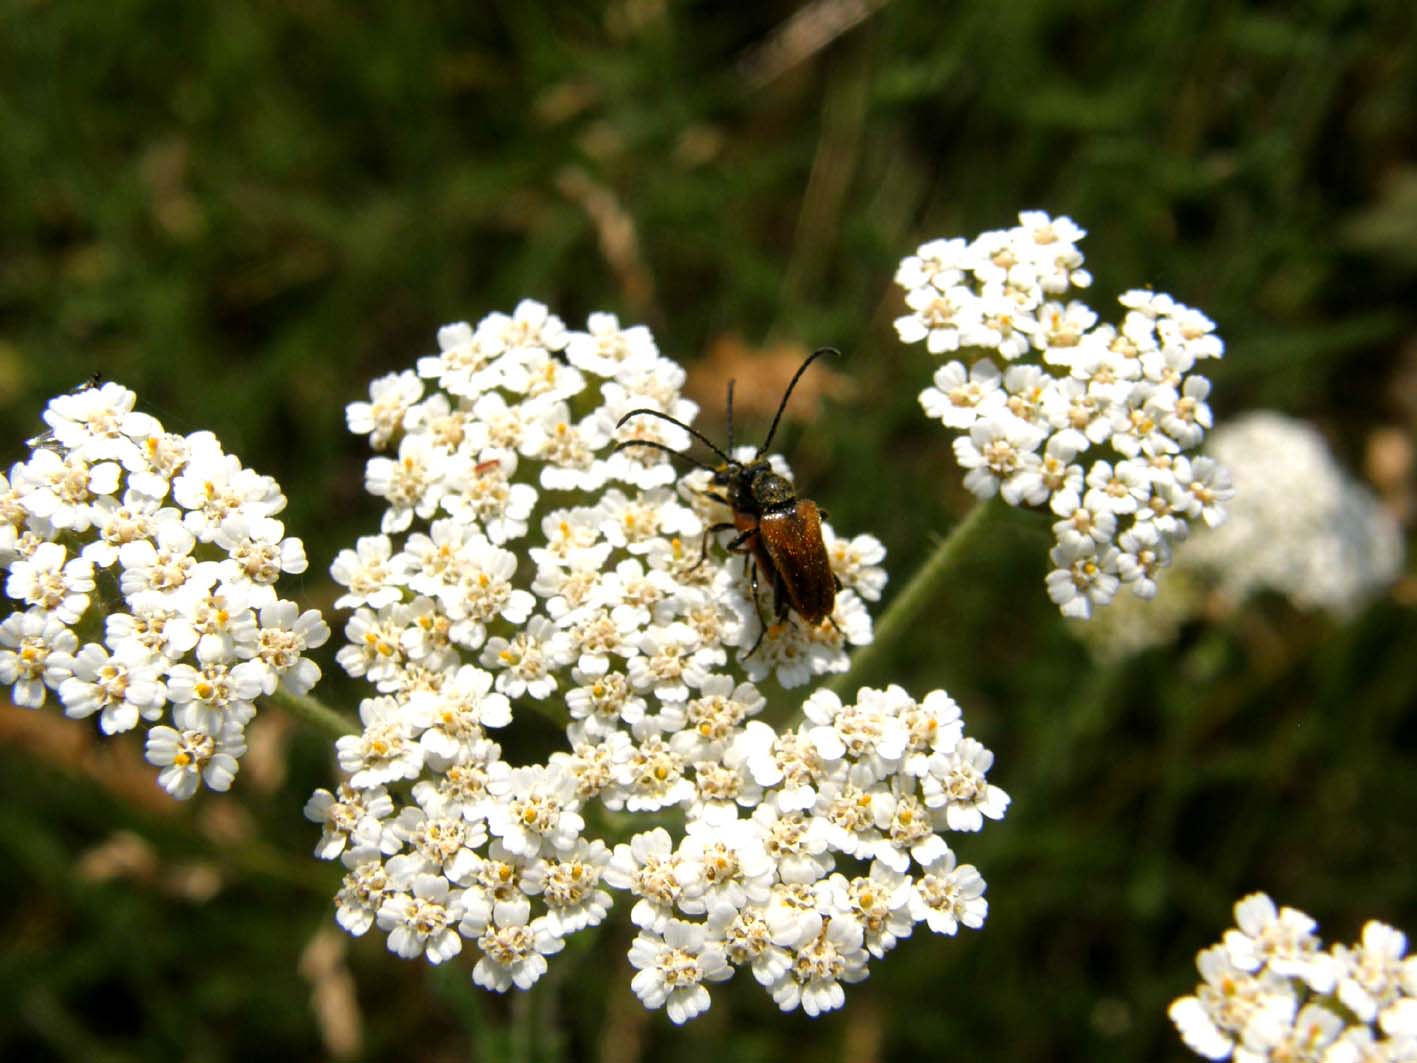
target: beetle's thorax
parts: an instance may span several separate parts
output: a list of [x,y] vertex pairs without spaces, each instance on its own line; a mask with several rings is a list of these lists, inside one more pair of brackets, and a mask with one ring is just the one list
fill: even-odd
[[741,513],[760,514],[795,505],[798,497],[790,480],[773,471],[768,459],[759,457],[748,462],[721,466],[716,470],[712,483],[727,490],[727,499],[734,510]]
[[741,487],[744,496],[744,508],[760,513],[765,513],[780,507],[790,507],[796,503],[796,494],[792,483],[784,477],[773,471],[767,459],[759,458],[742,468]]

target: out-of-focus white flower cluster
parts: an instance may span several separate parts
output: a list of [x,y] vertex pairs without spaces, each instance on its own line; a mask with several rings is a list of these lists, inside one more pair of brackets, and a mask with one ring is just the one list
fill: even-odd
[[1194,519],[1217,525],[1232,491],[1226,470],[1212,458],[1193,456],[1211,423],[1208,380],[1193,371],[1197,362],[1222,356],[1223,346],[1207,316],[1160,293],[1135,289],[1119,297],[1126,312],[1120,325],[1100,324],[1096,312],[1067,293],[1092,283],[1076,243],[1086,234],[1067,218],[1025,211],[1012,229],[985,232],[970,242],[960,238],[931,240],[902,262],[896,276],[911,312],[894,322],[903,343],[924,342],[930,354],[950,357],[919,397],[925,413],[957,433],[954,448],[969,490],[983,500],[998,494],[1010,505],[1047,506],[1057,518],[1047,591],[1066,617],[1085,618],[1114,597],[1123,582],[1142,599],[1155,596],[1157,576]]
[[319,668],[302,654],[325,643],[330,632],[319,614],[276,597],[279,576],[305,571],[304,547],[276,518],[287,502],[274,480],[245,468],[207,431],[183,436],[167,432],[153,416],[135,411],[136,394],[113,382],[55,397],[43,415],[50,429],[30,442],[31,456],[0,476],[0,568],[6,571],[4,590],[17,607],[0,625],[0,680],[17,706],[39,708],[53,689],[70,718],[96,716],[105,735],[147,725],[146,757],[160,769],[159,783],[176,798],[189,798],[201,786],[224,792],[233,782],[257,698],[283,688],[303,695],[319,680]]
[[1234,1059],[1239,1063],[1410,1063],[1417,1060],[1417,957],[1406,956],[1407,939],[1401,931],[1374,920],[1364,926],[1361,943],[1324,950],[1313,919],[1294,908],[1278,908],[1267,895],[1256,892],[1235,905],[1237,928],[1226,931],[1221,942],[1198,953],[1197,964],[1202,980],[1194,995],[1175,1000],[1168,1011],[1186,1045],[1198,1055],[1214,1060]]
[[[475,944],[474,982],[495,991],[531,987],[569,935],[606,919],[614,888],[633,896],[635,993],[682,1023],[709,1007],[707,986],[746,966],[783,1009],[816,1013],[840,1006],[846,984],[922,920],[942,934],[984,921],[984,883],[972,866],[958,865],[941,832],[970,831],[1003,814],[1008,797],[985,779],[993,756],[963,733],[958,706],[939,690],[917,702],[899,688],[861,690],[850,704],[821,689],[805,700],[802,723],[781,733],[757,718],[767,701],[756,685],[771,676],[785,689],[846,668],[845,644],[869,642],[872,626],[863,602],[881,594],[883,548],[869,535],[847,540],[822,527],[840,585],[832,618],[811,626],[795,615],[772,627],[749,655],[762,630],[741,556],[704,546],[704,529],[730,515],[705,496],[705,470],[680,478],[662,449],[613,446],[630,438],[684,450],[690,434],[654,416],[618,423],[629,411],[648,408],[689,423],[696,408],[681,396],[683,369],[660,355],[648,330],[593,313],[584,332],[569,331],[543,305],[526,300],[514,312],[440,330],[439,353],[372,385],[371,401],[349,407],[349,426],[389,454],[369,461],[367,489],[387,502],[382,532],[339,554],[332,570],[353,613],[338,661],[378,691],[362,703],[363,732],[337,742],[343,784],[312,796],[305,813],[324,828],[316,852],[349,868],[336,902],[338,923],[358,936],[377,924],[396,954],[440,963]],[[564,726],[564,740],[539,763],[513,766],[489,733],[531,712]]]
[[1182,564],[1206,570],[1221,591],[1237,601],[1258,590],[1276,590],[1302,609],[1322,609],[1341,615],[1350,614],[1391,583],[1401,571],[1404,551],[1400,527],[1368,488],[1344,472],[1315,427],[1272,411],[1250,413],[1216,430],[1206,451],[1231,471],[1238,494],[1225,524],[1188,542],[1178,559]]
[[1352,614],[1399,577],[1405,554],[1400,524],[1364,484],[1347,475],[1314,427],[1274,411],[1257,411],[1239,416],[1213,431],[1205,450],[1232,473],[1237,492],[1222,526],[1200,530],[1177,547],[1170,575],[1155,599],[1144,604],[1121,600],[1084,627],[1080,634],[1101,658],[1119,659],[1171,640],[1182,623],[1203,613],[1217,590],[1232,608],[1260,590],[1284,594],[1298,609],[1323,609],[1341,617]]

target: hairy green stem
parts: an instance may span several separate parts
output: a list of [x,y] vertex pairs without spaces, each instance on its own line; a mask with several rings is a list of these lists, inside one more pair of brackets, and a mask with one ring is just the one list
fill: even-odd
[[348,718],[308,695],[297,695],[279,688],[268,700],[279,706],[296,718],[314,726],[336,738],[358,733],[360,729],[358,721]]
[[874,625],[874,641],[853,653],[849,670],[836,676],[825,687],[846,698],[880,670],[903,633],[911,627],[930,604],[940,601],[942,592],[962,561],[968,560],[996,515],[1008,508],[998,497],[975,505],[936,546],[930,557],[893,599]]

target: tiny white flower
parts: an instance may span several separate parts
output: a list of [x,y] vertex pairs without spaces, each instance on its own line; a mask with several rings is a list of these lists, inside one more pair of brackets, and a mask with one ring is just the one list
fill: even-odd
[[75,452],[63,455],[48,449],[34,450],[29,462],[13,467],[12,477],[21,504],[29,516],[56,529],[80,533],[88,531],[94,520],[94,504],[102,497],[116,494],[121,473],[120,465],[112,461],[93,463]]
[[198,559],[196,551],[198,537],[174,516],[170,519],[159,519],[153,539],[126,543],[119,549],[118,556],[121,567],[120,589],[129,602],[140,608],[179,606],[185,597],[202,594],[209,590],[223,574],[218,562]]
[[567,332],[566,355],[570,364],[584,371],[603,377],[612,377],[646,368],[654,363],[658,356],[656,344],[648,328],[639,325],[622,328],[615,314],[598,312],[589,314],[586,332]]
[[447,460],[427,437],[413,434],[400,441],[397,458],[373,458],[366,464],[365,487],[372,496],[385,499],[388,507],[381,523],[381,531],[386,534],[406,530],[415,515],[427,519],[436,512],[445,488],[443,477],[446,470]]
[[1125,461],[1114,464],[1100,460],[1091,465],[1086,480],[1089,489],[1084,502],[1090,508],[1107,511],[1117,516],[1135,514],[1151,495],[1151,479],[1142,463]]
[[886,570],[880,565],[885,556],[885,548],[878,538],[869,534],[858,535],[849,540],[838,536],[829,524],[823,523],[823,537],[834,576],[841,581],[842,586],[854,590],[862,599],[872,602],[879,601],[887,579]]
[[1002,376],[996,364],[984,357],[967,370],[961,361],[952,361],[937,369],[931,386],[920,393],[919,401],[927,416],[934,418],[949,428],[968,429],[980,420],[994,416],[1003,406],[1007,395],[1001,390]]
[[53,614],[62,624],[76,624],[88,607],[90,594],[94,588],[93,563],[83,557],[68,559],[66,549],[59,543],[46,542],[37,546],[28,558],[16,561],[10,565],[5,591],[9,597],[24,604]]
[[985,883],[973,865],[957,865],[953,852],[946,850],[922,869],[924,873],[918,878],[910,903],[915,920],[925,922],[932,932],[953,936],[961,925],[971,929],[979,929],[987,916],[988,902],[984,897]]
[[643,927],[631,947],[628,958],[638,972],[632,980],[632,989],[648,1009],[664,1008],[672,1022],[679,1026],[709,1009],[710,999],[704,983],[724,980],[733,975],[721,945],[708,940],[705,926],[672,919],[660,930]]
[[340,926],[353,936],[361,936],[372,928],[385,900],[397,892],[389,880],[377,849],[362,848],[346,851],[340,858],[349,869],[335,898],[336,920]]
[[1202,456],[1193,460],[1182,457],[1177,458],[1174,467],[1177,486],[1189,497],[1189,503],[1184,510],[1189,517],[1201,517],[1209,527],[1217,527],[1225,520],[1226,512],[1223,504],[1233,498],[1235,493],[1228,470],[1211,458]]
[[562,937],[590,926],[600,925],[608,913],[612,900],[610,894],[599,888],[602,874],[612,854],[602,841],[589,842],[580,838],[574,849],[564,854],[547,855],[530,866],[521,886],[530,895],[540,897],[548,907],[547,917],[557,935]]
[[1316,991],[1327,992],[1332,989],[1335,971],[1329,958],[1320,953],[1315,921],[1304,913],[1289,907],[1277,908],[1272,900],[1262,892],[1243,897],[1234,907],[1237,928],[1226,932],[1223,941],[1231,962],[1241,970],[1254,971],[1263,966],[1275,974],[1302,978]]
[[346,549],[339,552],[331,567],[331,575],[335,582],[349,589],[333,604],[336,609],[348,609],[363,605],[378,609],[400,600],[402,592],[396,582],[395,573],[391,568],[392,542],[386,535],[360,537],[354,550]]
[[[111,655],[102,644],[89,643],[74,655],[73,673],[59,685],[58,693],[65,706],[65,715],[80,719],[100,712],[99,728],[107,735],[134,729],[141,719],[154,720],[160,717],[166,694],[155,665],[145,659]],[[209,733],[216,734],[220,728],[212,727]]]
[[914,254],[906,257],[900,264],[894,281],[903,288],[910,290],[929,285],[943,291],[959,283],[963,278],[963,271],[973,265],[974,255],[963,239],[934,239],[920,246]]
[[360,717],[364,727],[363,734],[346,736],[337,740],[336,745],[341,770],[350,776],[350,785],[364,789],[403,779],[415,778],[423,765],[423,748],[415,740],[413,723],[404,707],[391,697],[364,699],[360,707]]
[[461,950],[462,943],[456,928],[462,917],[461,905],[456,894],[451,895],[448,880],[440,875],[420,874],[413,879],[411,893],[397,892],[385,898],[377,914],[379,926],[389,932],[388,945],[390,951],[406,959],[422,955],[435,965],[456,956]]
[[274,516],[284,508],[286,501],[274,479],[243,467],[235,456],[224,453],[216,438],[207,433],[196,433],[187,439],[189,447],[186,464],[171,482],[172,499],[184,510],[183,523],[199,541],[210,542],[223,522],[232,516],[241,515],[251,518]]
[[630,842],[617,845],[603,875],[604,881],[613,888],[630,891],[637,899],[631,911],[631,920],[637,926],[662,932],[669,923],[675,906],[684,889],[679,869],[680,858],[667,831],[661,827],[634,835]]
[[168,672],[167,697],[174,705],[173,718],[178,727],[216,734],[228,722],[237,722],[243,725],[255,715],[254,700],[264,692],[266,669],[259,661],[245,661],[232,665],[219,661],[203,663],[201,669],[185,664],[174,665]]
[[1077,538],[1059,542],[1050,553],[1050,559],[1057,567],[1047,575],[1048,594],[1065,616],[1082,619],[1090,617],[1094,607],[1107,604],[1115,594],[1120,582],[1116,574],[1118,550],[1110,545],[1099,546],[1091,539]]
[[423,393],[423,384],[411,370],[376,378],[370,385],[370,402],[357,401],[346,407],[346,418],[349,431],[358,435],[369,435],[372,448],[381,451],[402,431],[406,415],[411,407],[419,401]]
[[269,517],[253,518],[241,514],[229,518],[221,524],[213,541],[228,553],[229,559],[221,564],[225,577],[233,581],[243,581],[251,585],[252,604],[259,608],[275,600],[274,585],[281,575],[303,573],[308,566],[303,544],[299,538],[284,536],[284,525],[279,521]]
[[968,471],[964,485],[981,499],[988,499],[1003,489],[1005,500],[1015,506],[1024,499],[1023,489],[1032,485],[1034,481],[1020,481],[1020,475],[1032,471],[1040,462],[1035,452],[1044,439],[1044,433],[1028,424],[1010,418],[979,421],[972,426],[968,435],[955,439],[954,450],[960,466]]
[[1077,506],[1057,514],[1062,518],[1051,526],[1058,542],[1078,549],[1085,539],[1099,546],[1111,544],[1115,539],[1118,521],[1116,516],[1095,493],[1089,492]]
[[524,990],[531,988],[547,970],[546,956],[559,952],[564,946],[564,938],[557,933],[554,924],[545,916],[530,921],[504,922],[489,924],[476,941],[483,955],[474,968],[473,981],[478,985],[497,992],[505,992],[514,987]]
[[628,672],[631,683],[639,691],[651,690],[662,702],[684,702],[689,696],[690,688],[700,689],[709,677],[709,667],[724,664],[727,654],[720,648],[701,645],[699,637],[687,624],[678,623],[665,627],[652,627],[641,634],[638,644],[639,653],[628,661]]
[[78,642],[77,636],[56,615],[40,610],[13,613],[0,623],[0,686],[11,686],[10,696],[16,707],[37,708],[46,702],[46,688],[56,689],[73,673]]
[[1152,523],[1139,523],[1124,532],[1118,540],[1117,573],[1122,582],[1130,585],[1134,594],[1142,598],[1153,598],[1157,592],[1156,575],[1170,562],[1171,552],[1169,544]]
[[261,607],[255,653],[256,659],[266,666],[265,694],[272,694],[277,683],[290,692],[299,695],[308,693],[320,679],[321,671],[313,661],[303,655],[307,650],[318,648],[328,640],[330,631],[321,614],[313,609],[300,612],[294,602],[278,601]]
[[965,285],[954,285],[942,291],[931,285],[911,289],[906,297],[906,303],[913,313],[894,321],[901,342],[912,343],[924,341],[929,352],[936,355],[960,349],[962,333],[976,329],[983,314],[977,297]]
[[964,737],[949,754],[940,752],[931,757],[929,773],[924,780],[924,804],[943,816],[948,829],[960,831],[976,831],[982,828],[984,818],[1001,819],[1011,800],[1002,789],[987,782],[985,777],[993,762],[993,754],[974,739]]
[[913,882],[908,876],[892,871],[879,863],[872,863],[868,876],[854,878],[848,882],[843,876],[833,876],[833,884],[838,894],[836,904],[848,913],[864,931],[863,943],[872,956],[881,957],[914,930],[914,920],[910,911],[910,900],[913,894]]
[[1381,1011],[1397,1000],[1404,992],[1402,982],[1405,973],[1417,974],[1417,963],[1409,964],[1405,961],[1407,936],[1397,929],[1377,921],[1369,921],[1363,928],[1361,945],[1353,949],[1335,948],[1337,962],[1341,973],[1337,986],[1337,994],[1342,1003],[1363,1022],[1371,1023]]
[[158,725],[149,730],[146,742],[146,760],[162,769],[157,782],[174,798],[185,800],[193,796],[201,782],[215,792],[225,792],[230,788],[238,769],[238,760],[247,750],[241,726],[232,722],[223,725],[216,735],[190,729],[180,731],[164,725]]
[[851,983],[865,978],[868,955],[862,946],[863,930],[852,918],[837,917],[825,922],[815,939],[796,948],[789,976],[773,988],[773,999],[783,1011],[795,1010],[799,1005],[810,1018],[840,1008],[844,1002],[842,982]]
[[508,787],[501,800],[490,807],[488,813],[488,829],[513,854],[531,858],[543,852],[566,852],[572,849],[585,823],[579,813],[574,777],[559,767],[527,767],[513,770]]
[[546,699],[557,688],[556,671],[574,660],[572,643],[568,634],[558,629],[544,616],[532,616],[523,630],[510,639],[499,636],[488,640],[479,658],[481,665],[496,672],[496,689],[512,699],[525,695],[538,700]]
[[394,801],[383,787],[357,789],[342,782],[335,793],[324,789],[317,790],[306,803],[304,811],[305,818],[322,825],[322,834],[314,853],[321,859],[336,859],[349,848],[375,847],[390,856],[401,844],[386,822],[393,816]]
[[825,821],[800,811],[781,812],[774,802],[765,801],[755,809],[751,818],[758,829],[769,857],[776,863],[779,881],[789,884],[803,884],[816,882],[830,872],[835,861],[829,846],[828,825]]

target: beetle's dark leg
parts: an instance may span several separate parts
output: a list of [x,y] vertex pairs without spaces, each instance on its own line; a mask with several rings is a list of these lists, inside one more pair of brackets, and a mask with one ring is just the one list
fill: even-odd
[[736,525],[731,522],[721,522],[708,526],[704,532],[701,544],[701,555],[699,559],[690,571],[696,569],[703,564],[707,556],[707,544],[711,535],[719,531],[735,529]]
[[[731,552],[747,553],[752,548],[745,549],[745,544],[757,533],[757,529],[753,528],[740,534],[727,544],[726,549]],[[722,527],[736,527],[736,525],[730,524],[726,524]]]
[[786,582],[780,570],[774,572],[773,598],[776,623],[781,623],[789,617],[790,605],[786,592]]
[[745,660],[751,657],[760,646],[768,630],[768,626],[763,616],[759,599],[759,592],[758,573],[756,560],[749,554],[746,559],[749,567],[751,592],[755,613],[760,625],[759,635],[743,659]]

